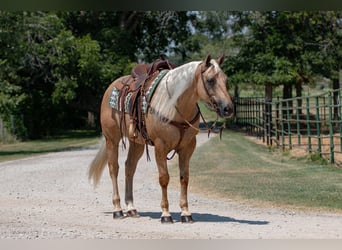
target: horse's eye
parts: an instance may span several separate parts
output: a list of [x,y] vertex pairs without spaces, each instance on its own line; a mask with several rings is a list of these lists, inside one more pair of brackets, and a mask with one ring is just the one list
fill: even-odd
[[213,85],[216,83],[216,79],[213,77],[207,79],[208,84]]

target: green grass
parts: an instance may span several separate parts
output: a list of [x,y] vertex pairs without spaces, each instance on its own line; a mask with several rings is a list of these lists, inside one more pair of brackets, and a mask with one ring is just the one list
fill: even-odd
[[[320,165],[319,162],[310,162],[305,159],[293,159],[288,155],[270,151],[267,147],[255,143],[248,139],[242,134],[228,130],[224,132],[222,140],[214,138],[202,146],[196,149],[191,161],[190,172],[190,192],[200,192],[210,196],[226,198],[260,205],[288,207],[300,209],[310,209],[342,212],[342,169],[337,168],[330,165]],[[178,175],[178,168],[170,167],[171,175],[175,177]]]
[[19,159],[45,153],[55,152],[75,149],[88,146],[93,145],[99,142],[100,136],[99,132],[94,131],[90,130],[80,130],[78,131],[68,131],[56,136],[51,137],[38,140],[10,143],[12,144],[0,144],[0,162],[11,160]]

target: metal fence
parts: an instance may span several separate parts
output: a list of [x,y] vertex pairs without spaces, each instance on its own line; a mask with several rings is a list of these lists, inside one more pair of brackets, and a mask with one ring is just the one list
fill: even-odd
[[235,98],[236,119],[235,120],[236,124],[245,128],[248,134],[256,136],[261,139],[268,145],[275,146],[284,150],[293,150],[302,151],[307,154],[318,153],[320,156],[328,159],[330,163],[342,164],[342,140],[341,136],[342,132],[341,109],[341,89],[333,91],[329,91],[320,95],[280,100],[279,98],[275,101],[266,101],[264,97],[242,98]]

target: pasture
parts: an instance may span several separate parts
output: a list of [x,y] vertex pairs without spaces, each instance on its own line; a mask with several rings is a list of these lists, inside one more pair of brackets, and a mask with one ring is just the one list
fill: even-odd
[[[284,207],[293,209],[320,210],[342,212],[342,169],[329,164],[321,164],[321,161],[314,161],[309,157],[295,157],[290,154],[271,150],[266,146],[256,143],[254,138],[247,137],[245,134],[230,130],[226,130],[223,134],[221,141],[218,137],[212,139],[207,143],[196,150],[190,164],[190,192],[201,193],[206,195],[239,201],[243,203],[271,207]],[[173,186],[177,185],[177,179],[178,170],[174,165],[170,168],[174,181]]]
[[47,137],[43,139],[27,141],[18,141],[11,143],[4,144],[0,144],[0,162],[24,158],[39,155],[46,153],[78,149],[98,143],[100,137],[100,133],[94,130],[73,130],[71,131],[65,131],[55,136]]

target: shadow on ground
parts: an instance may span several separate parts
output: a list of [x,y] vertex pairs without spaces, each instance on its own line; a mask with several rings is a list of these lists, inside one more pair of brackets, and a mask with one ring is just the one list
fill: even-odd
[[[254,225],[266,225],[270,223],[267,221],[249,220],[245,220],[237,219],[230,217],[218,215],[206,213],[192,213],[193,220],[196,222],[225,222],[236,223]],[[142,217],[149,217],[153,219],[157,219],[160,220],[161,212],[139,212],[139,216]],[[172,219],[173,217],[174,222],[180,222],[180,213],[171,213]],[[105,212],[105,214],[109,216],[110,214],[112,217],[112,212]]]

